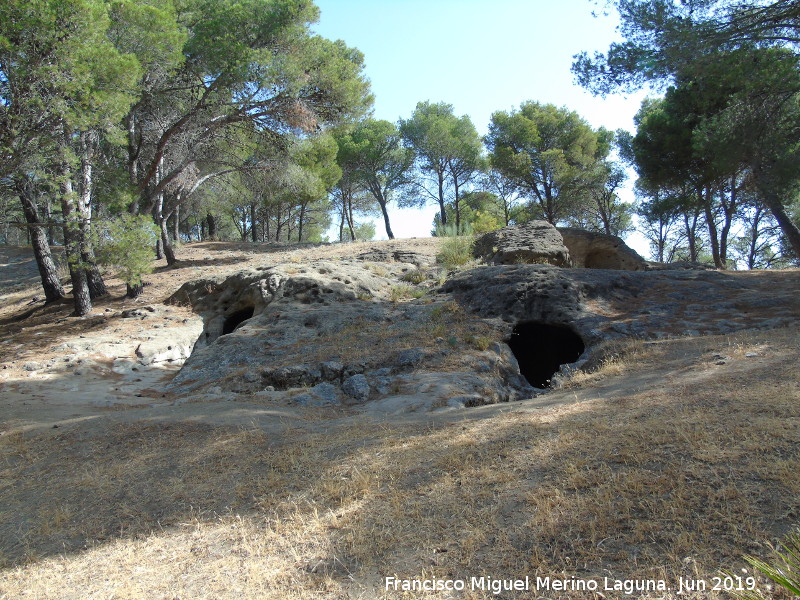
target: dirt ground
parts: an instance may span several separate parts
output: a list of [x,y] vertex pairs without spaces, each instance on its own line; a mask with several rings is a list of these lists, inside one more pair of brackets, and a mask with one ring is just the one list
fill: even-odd
[[[170,366],[132,371],[92,358],[91,350],[69,350],[88,336],[120,341],[120,354],[129,357],[147,327],[176,327],[192,315],[177,306],[145,321],[120,317],[124,311],[160,304],[185,281],[252,265],[358,253],[387,242],[313,248],[279,248],[240,244],[206,243],[183,246],[176,269],[160,263],[140,299],[127,300],[121,282],[111,279],[111,292],[87,317],[71,318],[69,302],[44,307],[23,251],[0,248],[0,488],[0,598],[190,598],[194,599],[287,598],[727,598],[713,587],[728,569],[748,587],[743,554],[769,555],[769,545],[800,523],[800,358],[800,333],[787,329],[619,345],[596,373],[575,376],[565,387],[532,400],[452,412],[377,418],[342,409],[288,409],[245,400],[173,404],[162,386],[177,370]],[[493,592],[490,581],[519,580],[552,577],[571,583],[564,588]],[[404,591],[387,583],[390,576],[405,581],[466,582],[464,591]],[[83,362],[52,374],[33,367],[70,356]],[[414,240],[414,250],[436,254],[436,240]],[[776,598],[785,597],[760,580],[753,582]],[[624,591],[636,582],[654,589]],[[599,594],[580,588],[599,584]]]

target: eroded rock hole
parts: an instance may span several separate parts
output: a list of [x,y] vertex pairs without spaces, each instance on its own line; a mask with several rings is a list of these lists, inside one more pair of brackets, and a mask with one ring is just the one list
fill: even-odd
[[227,317],[223,324],[221,335],[226,335],[231,333],[243,322],[253,317],[254,311],[254,307],[250,306],[236,311]]
[[573,331],[567,327],[562,326],[528,322],[519,324],[515,326],[508,344],[519,364],[521,373],[532,386],[539,388],[549,387],[552,378],[562,365],[575,362],[584,351],[585,347],[581,338]]

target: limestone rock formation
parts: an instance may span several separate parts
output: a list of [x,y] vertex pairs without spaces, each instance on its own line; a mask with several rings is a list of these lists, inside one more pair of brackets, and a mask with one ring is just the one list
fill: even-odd
[[580,229],[563,227],[558,229],[568,250],[572,262],[572,266],[582,268],[625,270],[637,271],[647,269],[647,262],[632,249],[619,237]]
[[272,401],[310,406],[362,405],[369,400],[379,400],[370,411],[426,410],[467,405],[448,402],[453,398],[471,397],[470,405],[507,401],[535,395],[536,391],[524,379],[512,354],[502,344],[492,348],[490,342],[504,337],[506,327],[469,316],[447,297],[432,293],[422,300],[390,301],[392,287],[399,285],[404,274],[417,269],[412,264],[391,262],[376,264],[345,260],[313,262],[298,266],[283,264],[245,271],[223,278],[186,283],[169,301],[192,306],[201,316],[206,327],[194,351],[170,385],[171,390],[190,399],[212,387],[241,394],[258,394]]
[[570,266],[570,259],[569,252],[563,241],[560,233],[556,228],[546,221],[531,221],[522,225],[505,227],[485,234],[476,240],[473,252],[475,257],[484,258],[487,263],[500,264],[548,264],[564,267]]
[[[631,337],[653,340],[676,336],[727,333],[752,328],[796,326],[800,320],[795,294],[772,291],[774,280],[795,278],[800,289],[800,273],[732,273],[696,270],[640,270],[566,269],[547,264],[499,264],[458,272],[436,290],[433,280],[415,284],[427,294],[398,299],[397,288],[409,288],[406,275],[423,273],[410,263],[397,262],[393,259],[378,263],[349,259],[276,264],[185,284],[169,301],[190,306],[202,319],[203,331],[191,355],[168,388],[183,399],[252,396],[264,402],[382,412],[450,410],[533,397],[557,377],[561,364],[577,369],[597,358],[594,354],[606,340]],[[565,252],[537,256],[567,257]],[[542,363],[553,363],[541,374]],[[551,236],[555,229],[540,228]]]

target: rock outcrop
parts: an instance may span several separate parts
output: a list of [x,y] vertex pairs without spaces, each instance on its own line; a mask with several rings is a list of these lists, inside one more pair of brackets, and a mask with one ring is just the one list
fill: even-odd
[[484,259],[487,263],[498,264],[548,264],[564,267],[571,266],[569,252],[563,241],[562,236],[556,228],[546,221],[531,221],[522,225],[505,227],[485,234],[476,240],[473,252],[475,257]]
[[563,243],[568,250],[573,267],[584,268],[622,270],[638,271],[647,269],[647,262],[620,238],[616,236],[573,228],[558,228],[558,232],[562,235]]
[[[684,269],[659,271],[561,268],[547,264],[499,264],[458,272],[438,288],[437,270],[423,271],[412,264],[394,261],[394,252],[385,263],[348,259],[279,264],[185,284],[169,301],[190,306],[203,318],[203,332],[193,352],[168,388],[185,399],[224,395],[257,397],[266,402],[311,407],[338,406],[381,412],[447,410],[532,397],[540,392],[526,378],[530,365],[519,363],[549,354],[547,347],[528,352],[530,345],[563,346],[572,369],[587,363],[602,341],[627,337],[655,340],[675,336],[729,333],[745,329],[797,325],[800,315],[795,294],[772,292],[771,278],[794,279],[800,290],[800,273],[732,273]],[[553,243],[536,256],[563,262],[568,255]],[[509,342],[526,349],[524,358],[513,355]],[[554,228],[536,227],[552,238]],[[530,340],[517,338],[532,331]]]
[[[202,316],[206,328],[191,355],[169,389],[190,399],[211,388],[306,406],[342,405],[353,406],[380,400],[371,410],[423,410],[509,401],[537,394],[520,374],[517,362],[504,344],[493,344],[505,337],[507,326],[468,315],[448,297],[432,293],[422,300],[393,301],[393,289],[411,287],[400,279],[416,267],[403,263],[366,263],[359,261],[317,261],[300,266],[283,265],[246,271],[222,279],[197,281],[184,285],[169,302],[190,305]],[[248,317],[234,324],[230,320],[237,315]],[[470,398],[462,402],[450,402],[454,398]],[[424,291],[428,281],[416,285]]]

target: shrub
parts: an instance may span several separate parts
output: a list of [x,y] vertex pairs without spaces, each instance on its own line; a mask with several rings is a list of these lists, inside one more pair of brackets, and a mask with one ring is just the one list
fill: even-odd
[[408,283],[418,284],[423,282],[427,280],[427,274],[419,269],[415,269],[417,270],[407,272],[402,275],[401,280]]
[[456,236],[454,237],[445,237],[440,246],[436,259],[437,263],[449,270],[465,264],[472,260],[472,256],[474,240],[471,236]]
[[93,243],[96,255],[101,264],[119,268],[118,276],[126,283],[129,298],[139,296],[143,288],[143,276],[153,271],[153,248],[159,236],[157,227],[149,217],[132,215],[125,213],[111,220],[95,223],[93,231]]
[[421,297],[425,294],[425,290],[416,288],[404,283],[393,286],[390,290],[390,301],[395,302],[402,300],[414,298],[417,299]]

